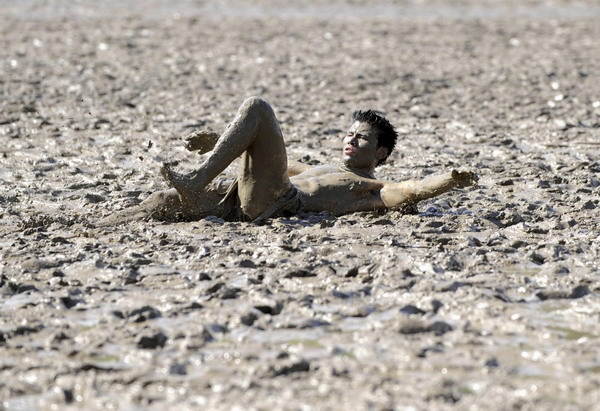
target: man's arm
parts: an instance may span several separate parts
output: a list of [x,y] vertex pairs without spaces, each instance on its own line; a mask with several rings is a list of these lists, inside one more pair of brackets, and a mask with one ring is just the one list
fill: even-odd
[[292,177],[296,175],[300,174],[304,172],[311,168],[311,166],[297,161],[293,161],[288,160],[288,164],[287,173],[288,177]]
[[465,187],[476,185],[477,177],[474,173],[466,171],[461,171],[453,170],[452,172],[440,175],[429,176],[421,180],[410,180],[398,183],[385,183],[384,187],[380,190],[380,197],[386,207],[391,209],[400,207],[409,204],[414,204],[422,200],[434,197],[444,193],[454,188]]

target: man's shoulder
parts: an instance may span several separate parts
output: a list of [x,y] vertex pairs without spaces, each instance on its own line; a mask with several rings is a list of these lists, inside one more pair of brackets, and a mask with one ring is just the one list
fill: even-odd
[[335,166],[327,165],[321,165],[317,166],[314,166],[308,169],[302,173],[302,175],[307,176],[311,176],[315,177],[328,174],[338,173],[342,172],[339,167]]
[[337,178],[344,181],[367,181],[371,182],[378,181],[373,174],[363,170],[355,169],[343,166],[327,165],[321,165],[319,166],[314,166],[298,175],[296,177],[309,179],[327,176],[333,178]]

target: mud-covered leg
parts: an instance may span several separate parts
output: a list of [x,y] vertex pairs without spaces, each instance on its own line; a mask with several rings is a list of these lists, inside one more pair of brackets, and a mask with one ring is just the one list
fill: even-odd
[[[194,171],[185,175],[176,173],[168,163],[164,165],[161,171],[163,176],[178,192],[184,205],[191,207],[201,198],[204,188],[232,162],[245,152],[249,153],[243,164],[247,171],[241,178],[241,187],[240,196],[243,197],[246,179],[272,187],[273,196],[277,196],[289,186],[287,178],[287,163],[283,141],[278,125],[271,108],[266,102],[255,97],[246,100],[239,109],[235,118],[218,140],[215,146],[205,161]],[[262,198],[256,191],[261,187],[251,186],[250,191],[253,202],[258,204]],[[271,176],[276,174],[279,181]],[[272,201],[268,199],[262,202]]]
[[173,187],[174,187],[180,198],[180,202],[190,208],[193,208],[195,203],[201,198],[201,194],[206,184],[202,184],[199,179],[198,170],[188,174],[181,174],[172,170],[172,164],[165,163],[161,168],[161,173],[164,179]]
[[98,226],[110,226],[135,221],[147,220],[153,217],[157,217],[164,220],[175,220],[180,219],[185,216],[191,217],[187,211],[188,209],[181,202],[178,194],[176,190],[172,190],[160,191],[152,194],[138,205],[122,210],[102,219],[95,224]]
[[181,202],[180,196],[176,190],[172,189],[157,192],[152,194],[138,205],[120,211],[100,220],[95,224],[98,226],[110,226],[135,221],[154,219],[164,221],[186,221],[199,219],[211,214],[219,215],[222,206],[219,204],[224,195],[223,190],[218,190],[211,186],[193,207],[189,207]]

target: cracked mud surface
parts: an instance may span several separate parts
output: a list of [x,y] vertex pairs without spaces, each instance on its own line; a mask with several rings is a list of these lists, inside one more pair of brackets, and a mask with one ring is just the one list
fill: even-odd
[[[371,409],[413,407],[417,409],[469,408],[591,409],[600,401],[599,288],[600,72],[600,12],[594,2],[458,2],[339,2],[303,1],[293,6],[273,8],[270,1],[173,2],[106,1],[103,7],[57,0],[52,2],[5,2],[0,8],[0,246],[0,399],[4,409],[61,408],[68,404],[83,408],[260,408]],[[183,136],[196,129],[222,130],[246,96],[260,95],[275,107],[289,150],[289,158],[313,164],[335,164],[341,152],[341,140],[353,109],[372,108],[384,112],[401,133],[398,148],[376,175],[396,181],[464,167],[478,171],[480,187],[456,191],[420,204],[416,215],[359,213],[336,218],[322,213],[275,219],[261,226],[209,218],[197,222],[168,224],[150,220],[97,229],[94,222],[166,188],[158,172],[162,161],[178,161],[190,170],[200,157],[186,151]]]

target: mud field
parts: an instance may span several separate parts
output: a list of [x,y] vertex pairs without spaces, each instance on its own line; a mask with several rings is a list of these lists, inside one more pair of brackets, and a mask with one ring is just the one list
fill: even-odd
[[[600,160],[600,7],[596,1],[388,1],[300,1],[285,7],[275,1],[11,1],[0,3],[0,409],[316,409],[593,409],[600,402],[600,219],[599,212]],[[337,217],[322,213],[270,220],[264,225],[225,222],[215,217],[188,223],[141,221],[101,228],[96,221],[142,201],[153,192],[167,188],[158,171],[163,161],[177,161],[187,170],[201,160],[183,148],[183,135],[201,127],[222,131],[242,101],[250,95],[260,95],[274,106],[289,148],[289,158],[312,164],[335,164],[341,156],[341,139],[357,107],[383,111],[400,132],[398,148],[376,175],[397,181],[464,167],[480,174],[479,187],[459,190],[420,204],[416,214],[366,212]]]

